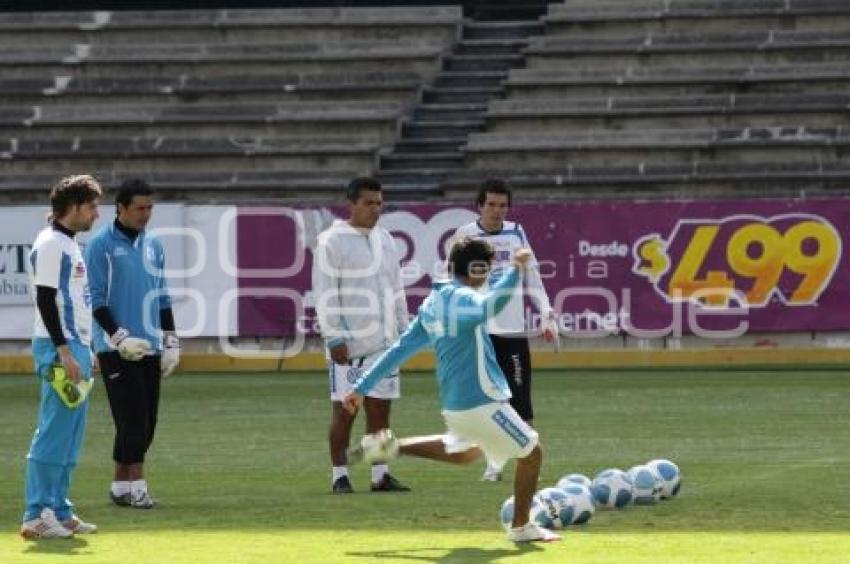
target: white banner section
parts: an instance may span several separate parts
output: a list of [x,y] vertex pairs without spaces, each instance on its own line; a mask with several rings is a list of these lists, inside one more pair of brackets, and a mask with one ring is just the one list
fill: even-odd
[[[233,213],[231,206],[189,206],[181,204],[156,204],[147,230],[162,239],[166,252],[166,265],[169,287],[173,298],[175,318],[181,336],[220,336],[221,327],[229,328],[229,336],[236,335],[237,325],[236,303],[227,315],[228,319],[220,324],[218,304],[221,296],[236,289],[236,278],[226,274],[219,256],[219,249],[235,249],[235,230],[219,233],[220,218],[228,212]],[[37,233],[45,226],[49,208],[45,206],[7,206],[0,210],[0,329],[0,339],[27,339],[31,337],[35,312],[29,275],[29,253]],[[90,232],[78,235],[78,239],[82,247],[92,234],[115,218],[113,205],[105,203],[100,206],[101,217]],[[229,237],[228,241],[218,241],[222,237]]]

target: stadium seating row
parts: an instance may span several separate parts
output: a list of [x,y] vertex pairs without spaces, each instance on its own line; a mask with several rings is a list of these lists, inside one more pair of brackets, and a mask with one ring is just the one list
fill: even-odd
[[698,0],[574,0],[552,5],[544,19],[545,33],[532,38],[524,53],[525,68],[512,70],[505,84],[506,98],[489,104],[483,131],[471,134],[466,149],[466,171],[447,182],[451,189],[469,188],[484,172],[507,174],[515,183],[544,194],[555,187],[562,197],[574,186],[584,195],[591,186],[595,195],[614,195],[619,189],[669,195],[687,193],[742,194],[760,190],[759,195],[828,191],[850,178],[850,163],[846,157],[848,90],[850,74],[850,4],[836,0],[747,0],[739,3]]
[[[154,173],[175,190],[185,178],[188,194],[208,183],[209,190],[257,183],[265,194],[286,171],[321,186],[338,181],[340,172],[377,174],[392,192],[423,197],[469,190],[481,177],[499,174],[540,195],[566,194],[572,186],[608,196],[624,188],[662,194],[686,189],[738,194],[760,185],[767,195],[828,190],[850,178],[846,153],[850,71],[850,4],[840,0],[572,0],[553,4],[539,21],[493,23],[465,20],[459,6],[121,12],[0,13],[0,121],[3,171],[13,176],[31,172],[58,176],[72,167],[107,177]],[[0,198],[21,200],[22,179],[0,183]],[[286,196],[295,184],[281,180],[279,195]]]
[[457,41],[462,17],[459,6],[386,8],[0,13],[0,132],[3,175],[0,191],[8,201],[24,201],[28,190],[43,191],[51,178],[72,171],[87,171],[107,180],[140,174],[156,180],[157,187],[173,197],[197,195],[207,191],[221,195],[236,194],[248,201],[266,195],[294,194],[298,198],[341,186],[350,175],[375,172],[380,154],[391,146],[424,84],[432,82],[446,50]]

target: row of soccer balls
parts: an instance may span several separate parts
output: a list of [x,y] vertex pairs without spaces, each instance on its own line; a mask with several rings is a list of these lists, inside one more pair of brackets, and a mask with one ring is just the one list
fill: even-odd
[[[593,515],[596,507],[621,509],[632,503],[642,505],[653,504],[662,499],[668,499],[678,495],[681,484],[681,473],[676,463],[663,459],[656,459],[644,464],[634,466],[626,472],[619,469],[608,469],[601,472],[591,481],[586,475],[575,473],[566,475],[558,481],[555,487],[544,488],[536,493],[532,500],[530,519],[543,527],[558,529],[568,525],[587,523]],[[511,527],[514,511],[514,499],[512,495],[503,503],[500,514],[501,521],[506,530]]]

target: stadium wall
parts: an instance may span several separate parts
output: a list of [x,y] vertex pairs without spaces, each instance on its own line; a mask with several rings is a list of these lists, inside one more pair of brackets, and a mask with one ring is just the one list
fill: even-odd
[[[850,199],[713,202],[604,202],[516,204],[513,213],[523,224],[538,255],[547,290],[561,316],[562,348],[559,352],[536,340],[534,361],[538,368],[817,364],[832,365],[850,363],[850,313],[843,306],[850,297],[850,268],[844,254],[848,235],[839,229],[850,221]],[[325,360],[315,330],[310,289],[311,248],[318,233],[345,211],[339,206],[307,208],[213,206],[164,204],[157,206],[151,230],[163,238],[168,252],[169,278],[185,349],[183,371],[280,370],[324,370]],[[25,256],[48,211],[41,206],[18,206],[0,210],[0,372],[29,372],[28,346],[33,314]],[[404,272],[411,312],[426,293],[445,256],[445,244],[454,228],[476,216],[469,207],[411,204],[386,210],[381,223],[395,235],[405,262]],[[709,280],[716,281],[726,299],[722,307],[705,307],[699,294]],[[434,358],[425,353],[412,361],[410,369],[430,369]],[[740,308],[745,300],[762,301],[754,308]],[[112,219],[105,206],[100,224]],[[671,289],[691,294],[671,297]],[[745,331],[735,331],[745,321]]]

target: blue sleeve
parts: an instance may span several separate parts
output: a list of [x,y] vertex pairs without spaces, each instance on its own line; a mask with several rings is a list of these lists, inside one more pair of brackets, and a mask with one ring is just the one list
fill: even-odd
[[100,238],[94,237],[86,247],[84,255],[86,266],[93,311],[103,307],[108,307],[109,283],[109,262],[108,255]]
[[165,252],[161,242],[157,240],[158,251],[161,258],[159,266],[161,270],[158,282],[159,298],[159,309],[162,310],[171,308],[172,304],[168,289],[165,273]]
[[513,290],[520,280],[519,271],[516,267],[510,266],[505,271],[504,275],[490,287],[489,291],[485,295],[469,293],[457,302],[454,313],[454,318],[458,325],[477,325],[499,314],[513,297]]
[[353,388],[355,392],[361,395],[365,395],[382,379],[393,372],[414,354],[430,343],[429,338],[418,316],[417,316],[406,330],[392,346],[379,357],[376,361],[355,383]]

